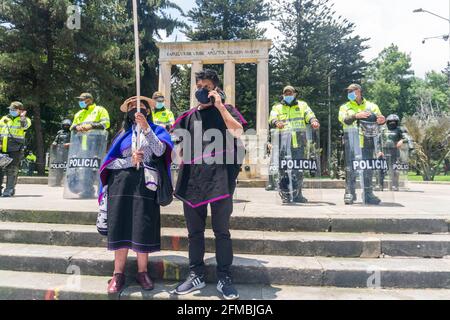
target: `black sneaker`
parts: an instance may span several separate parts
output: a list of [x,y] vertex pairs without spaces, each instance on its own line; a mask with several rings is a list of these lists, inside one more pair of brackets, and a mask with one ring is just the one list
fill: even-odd
[[238,300],[239,298],[239,294],[233,285],[232,280],[230,277],[226,277],[226,278],[219,280],[217,286],[217,290],[223,295],[224,299],[229,300]]
[[175,290],[171,291],[172,294],[181,295],[186,295],[193,292],[197,291],[206,287],[206,284],[204,280],[204,276],[198,276],[193,272],[191,272],[188,278],[183,282],[178,285]]

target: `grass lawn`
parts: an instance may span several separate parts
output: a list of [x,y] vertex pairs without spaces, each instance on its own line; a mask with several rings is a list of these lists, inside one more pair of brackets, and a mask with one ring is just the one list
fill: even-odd
[[[423,182],[423,180],[422,176],[418,176],[414,173],[410,173],[408,176],[408,180],[411,181]],[[439,175],[441,176],[436,176],[434,181],[437,182],[450,182],[450,176]]]

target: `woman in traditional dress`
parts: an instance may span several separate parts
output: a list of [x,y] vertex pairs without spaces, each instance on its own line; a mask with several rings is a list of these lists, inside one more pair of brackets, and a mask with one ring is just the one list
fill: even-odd
[[[152,290],[154,286],[147,269],[149,253],[160,251],[160,207],[156,200],[158,181],[158,173],[151,164],[153,159],[164,157],[169,171],[171,153],[173,145],[169,133],[163,128],[152,124],[150,105],[155,102],[148,98],[142,97],[140,106],[141,110],[137,112],[137,99],[133,97],[125,101],[120,110],[126,114],[123,127],[113,142],[102,165],[100,172],[101,183],[100,200],[106,203],[107,222],[108,250],[115,251],[114,271],[113,278],[109,281],[108,294],[116,294],[121,292],[125,285],[125,267],[129,250],[136,252],[138,271],[136,280],[144,290]],[[136,139],[140,139],[140,150],[134,150]],[[137,131],[138,124],[141,130],[140,137]]]

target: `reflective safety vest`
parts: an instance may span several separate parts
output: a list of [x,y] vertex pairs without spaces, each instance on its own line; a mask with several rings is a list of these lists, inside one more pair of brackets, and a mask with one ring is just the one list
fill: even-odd
[[382,115],[381,111],[377,105],[364,99],[363,100],[361,106],[355,101],[350,101],[340,107],[339,114],[339,120],[343,126],[344,130],[354,128],[358,128],[358,124],[356,120],[350,125],[345,124],[345,119],[358,113],[366,111],[372,112],[376,114],[377,116]]
[[25,158],[30,162],[35,163],[37,159],[36,155],[35,155],[31,153],[32,154],[30,154]]
[[293,131],[292,140],[293,148],[298,147],[297,136],[293,130],[300,129],[306,129],[307,124],[311,124],[311,120],[316,119],[316,117],[314,113],[307,103],[299,100],[297,105],[291,106],[286,105],[282,103],[275,105],[270,113],[269,122],[272,126],[275,121],[284,123],[285,127],[279,131]]
[[7,115],[0,119],[0,131],[1,151],[4,153],[16,151],[20,151],[25,143],[26,130],[28,130],[31,126],[31,121],[29,118],[25,118],[25,126],[22,125],[21,117],[12,118],[11,116]]
[[[73,123],[71,127],[71,130],[79,125],[83,125],[94,124],[98,123],[102,124],[105,130],[109,129],[110,125],[110,119],[108,111],[104,107],[98,106],[95,104],[91,104],[88,108],[81,110],[75,115]],[[82,149],[87,151],[87,136],[83,134],[82,139]]]
[[81,110],[75,115],[73,123],[71,127],[71,131],[75,127],[79,125],[99,123],[103,125],[105,130],[109,129],[110,125],[110,119],[108,111],[104,107],[98,106],[95,104],[91,104],[88,108]]
[[164,109],[160,110],[155,110],[153,113],[153,123],[157,125],[166,128],[168,125],[169,127],[174,124],[175,120],[173,113],[169,110]]
[[363,133],[361,129],[359,129],[358,121],[355,120],[351,125],[346,124],[345,121],[348,117],[356,115],[358,113],[366,111],[373,112],[378,116],[382,115],[382,114],[377,104],[368,101],[364,99],[360,105],[355,101],[350,101],[340,107],[339,114],[339,120],[343,126],[344,132],[354,130],[359,130],[360,138],[360,146],[363,147],[364,145],[364,138]]

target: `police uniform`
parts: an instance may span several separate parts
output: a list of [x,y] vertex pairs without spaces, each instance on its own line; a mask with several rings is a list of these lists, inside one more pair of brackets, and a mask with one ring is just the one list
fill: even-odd
[[[1,153],[7,154],[7,155],[14,160],[6,167],[0,170],[0,195],[2,192],[3,186],[3,178],[5,174],[7,178],[5,191],[3,192],[3,196],[13,196],[15,193],[15,187],[19,171],[20,163],[24,156],[25,140],[26,132],[31,126],[31,121],[28,117],[22,118],[19,116],[15,117],[11,115],[6,115],[0,119],[0,131]],[[20,109],[24,107],[21,103],[12,103],[10,109],[16,108]]]
[[[373,139],[369,139],[365,137],[357,119],[356,118],[356,114],[367,111],[377,116],[381,116],[382,114],[379,108],[375,103],[362,99],[361,105],[354,101],[350,101],[340,107],[339,114],[339,122],[343,125],[344,133],[344,146],[347,151],[352,148],[351,144],[353,143],[358,144],[361,149],[363,158],[368,159],[373,158],[375,147]],[[356,174],[351,165],[353,159],[349,159],[350,156],[349,152],[345,153],[346,160],[346,204],[352,204],[357,198],[355,190],[356,186]],[[373,187],[372,185],[373,171],[364,171],[363,177],[364,181],[364,189],[365,199],[374,199],[379,200],[373,194]],[[358,141],[352,140],[351,132],[355,131],[359,131],[359,136]],[[351,195],[352,200],[349,199]]]
[[175,121],[173,112],[164,108],[162,109],[153,111],[153,120],[154,124],[158,125],[165,128],[169,130],[170,128],[174,123]]
[[[305,152],[304,148],[306,141],[306,136],[300,135],[296,132],[303,129],[306,131],[306,126],[317,120],[316,116],[306,102],[298,100],[294,100],[289,106],[284,100],[280,103],[275,105],[270,114],[269,122],[270,126],[276,128],[275,130],[280,134],[292,132],[291,146],[290,146],[293,158],[303,158]],[[296,202],[305,202],[308,200],[302,197],[303,172],[297,171],[295,179],[296,178],[298,182],[298,189],[299,193],[296,199],[292,199]],[[279,187],[281,192],[285,187],[284,185],[289,184],[289,180],[284,183],[281,177]],[[283,129],[278,129],[277,123],[281,122],[285,125]],[[280,153],[284,152],[280,149]]]
[[[391,115],[386,119],[387,125],[383,127],[381,133],[382,137],[385,156],[388,160],[388,164],[392,171],[392,184],[391,189],[394,191],[398,191],[399,186],[400,172],[397,170],[393,169],[393,165],[400,159],[400,151],[397,146],[400,141],[403,141],[403,143],[408,144],[410,150],[413,150],[412,142],[406,130],[402,129],[400,126],[400,118],[396,115]],[[383,171],[379,173],[378,182],[378,188],[383,191],[384,188],[384,180],[385,172]]]
[[30,152],[26,157],[28,168],[28,176],[32,176],[35,170],[36,163],[37,159],[36,155],[34,153]]
[[[77,126],[84,125],[91,125],[93,130],[107,130],[110,126],[110,120],[108,112],[104,107],[98,106],[94,103],[81,110],[75,115],[71,129],[73,131],[75,131]],[[90,175],[85,177],[80,181],[80,177],[73,175],[67,175],[67,180],[68,186],[71,192],[76,194],[80,194],[81,198],[89,198],[94,197],[95,190],[93,188],[94,181],[97,174],[95,170]],[[80,155],[78,157],[82,158],[86,155],[95,153],[99,146],[105,142],[99,140],[105,138],[102,136],[91,135],[89,142],[87,135],[78,135],[74,138],[82,139],[73,144],[81,145]],[[84,94],[79,98],[84,98],[88,97],[92,100],[92,95]]]

